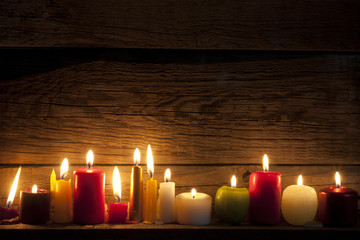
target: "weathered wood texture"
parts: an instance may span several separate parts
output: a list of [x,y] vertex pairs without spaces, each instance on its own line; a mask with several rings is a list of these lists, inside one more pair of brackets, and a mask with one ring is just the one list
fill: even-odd
[[252,52],[217,51],[213,52],[150,51],[84,50],[60,50],[25,51],[3,50],[2,69],[2,80],[0,84],[0,164],[56,164],[66,156],[72,164],[84,164],[87,151],[91,148],[95,154],[95,164],[132,164],[134,148],[140,147],[144,164],[147,144],[152,144],[155,163],[167,165],[178,164],[261,164],[263,152],[270,156],[270,164],[309,165],[360,165],[360,159],[360,70],[360,54]]
[[240,0],[168,0],[146,1],[142,0],[126,1],[69,0],[61,1],[26,1],[4,0],[0,2],[0,47],[88,47],[186,49],[230,49],[253,50],[320,50],[343,51],[360,51],[360,0],[355,0],[342,1],[338,0]]

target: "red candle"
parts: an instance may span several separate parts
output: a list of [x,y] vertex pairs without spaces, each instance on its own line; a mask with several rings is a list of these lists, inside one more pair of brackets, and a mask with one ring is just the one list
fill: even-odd
[[127,211],[128,205],[125,203],[120,203],[121,199],[121,185],[120,174],[117,167],[114,168],[113,179],[113,186],[114,196],[117,201],[117,203],[110,203],[109,205],[108,218],[109,216],[108,222],[111,223],[124,223],[126,219],[127,215]]
[[268,159],[266,153],[264,156],[263,163],[264,171],[259,171],[255,172],[250,175],[249,184],[250,205],[249,208],[249,219],[251,223],[256,224],[276,224],[280,222],[280,211],[281,189],[281,175],[276,172],[268,172]]
[[50,218],[50,206],[51,196],[50,191],[40,188],[38,189],[35,184],[32,189],[29,188],[24,191],[20,191],[19,214],[20,222],[28,224],[45,224]]
[[105,175],[104,171],[92,167],[94,157],[92,151],[90,150],[87,156],[87,168],[81,168],[74,171],[73,180],[73,222],[79,224],[98,224],[104,222],[105,214]]
[[340,176],[338,172],[336,172],[336,186],[331,186],[326,188],[319,191],[319,197],[318,218],[324,225],[333,226],[355,226],[357,223],[358,197],[358,193],[352,189],[347,187],[342,187],[340,183]]

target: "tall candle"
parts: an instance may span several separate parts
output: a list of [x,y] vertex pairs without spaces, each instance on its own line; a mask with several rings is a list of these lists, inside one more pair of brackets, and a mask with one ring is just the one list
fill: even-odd
[[159,214],[160,222],[165,223],[172,223],[176,221],[176,214],[175,193],[175,184],[174,182],[170,182],[171,177],[171,173],[170,169],[167,169],[164,178],[165,182],[161,183],[160,182],[159,197]]
[[313,221],[315,217],[317,212],[318,204],[317,194],[314,188],[307,186],[303,185],[302,180],[301,174],[298,179],[298,185],[291,185],[286,188],[283,193],[281,205],[282,214],[287,222],[294,225],[303,225],[308,222]]
[[111,223],[125,223],[125,222],[127,215],[127,211],[128,205],[125,203],[121,203],[121,183],[120,174],[117,167],[114,168],[113,177],[113,190],[114,196],[117,201],[116,203],[110,203],[109,205],[109,209],[108,213],[109,217],[108,222]]
[[279,223],[280,219],[280,211],[281,189],[281,175],[276,172],[269,172],[268,161],[267,155],[265,153],[263,160],[263,167],[264,171],[260,171],[254,172],[250,175],[249,182],[249,191],[250,199],[249,218],[251,223],[256,224],[275,224]]
[[143,221],[143,181],[142,168],[139,166],[140,162],[140,152],[138,148],[136,148],[134,155],[134,165],[136,165],[132,168],[131,177],[131,185],[130,189],[129,208],[129,220],[132,221],[136,221],[139,223]]
[[105,218],[105,174],[103,170],[97,169],[92,167],[94,158],[93,152],[90,150],[87,155],[87,167],[78,169],[74,171],[73,178],[73,222],[79,224],[94,224],[103,223]]
[[350,188],[341,186],[340,175],[337,171],[335,175],[336,181],[336,186],[331,186],[326,188],[319,191],[319,199],[318,218],[324,225],[331,226],[355,226],[357,223],[358,214],[357,216],[358,206],[358,193]]
[[147,154],[147,171],[149,175],[150,179],[151,180],[147,180],[144,204],[144,223],[155,223],[156,221],[157,205],[157,181],[153,179],[154,172],[154,168],[153,157],[150,145],[148,145]]

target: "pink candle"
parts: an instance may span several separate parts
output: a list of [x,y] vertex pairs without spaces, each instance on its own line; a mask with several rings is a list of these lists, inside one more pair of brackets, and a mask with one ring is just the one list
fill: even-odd
[[281,175],[276,172],[268,172],[268,159],[265,153],[263,161],[264,171],[259,171],[255,172],[250,175],[249,184],[249,193],[250,197],[249,216],[250,222],[254,224],[276,224],[280,222],[280,211],[281,189]]
[[92,167],[94,157],[92,151],[90,150],[87,156],[87,168],[81,168],[74,171],[73,180],[73,222],[79,224],[98,224],[104,222],[105,214],[105,175],[104,171]]
[[108,222],[111,223],[124,223],[126,219],[127,215],[127,211],[128,205],[125,203],[120,203],[121,199],[121,185],[120,174],[117,167],[114,168],[113,179],[113,186],[114,196],[117,201],[117,203],[110,203],[109,205],[108,218],[109,216]]

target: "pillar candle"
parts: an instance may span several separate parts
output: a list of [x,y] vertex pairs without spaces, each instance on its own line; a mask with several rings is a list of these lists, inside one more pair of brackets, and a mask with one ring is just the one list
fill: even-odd
[[120,224],[125,223],[125,222],[127,215],[127,211],[128,205],[125,203],[121,203],[121,183],[120,174],[117,167],[114,168],[113,179],[113,188],[114,196],[117,201],[116,203],[111,203],[109,204],[108,217],[108,222],[111,223],[116,224]]
[[74,171],[73,178],[73,222],[79,224],[96,224],[103,223],[105,218],[105,174],[103,170],[97,169],[92,167],[93,163],[94,156],[92,151],[90,150],[87,156],[87,167],[78,169]]
[[282,198],[281,206],[282,214],[287,222],[293,225],[303,225],[308,222],[313,221],[316,215],[318,206],[318,201],[317,194],[314,188],[308,186],[302,185],[302,176],[300,175],[298,179],[298,185],[291,185],[286,188],[283,193]]
[[250,175],[249,182],[249,191],[250,199],[249,216],[250,222],[254,224],[275,224],[279,223],[280,219],[280,211],[281,189],[281,175],[276,172],[268,172],[268,159],[265,153],[263,160],[263,165],[264,171],[260,171],[254,172]]
[[35,184],[32,189],[30,187],[24,191],[20,191],[19,212],[20,223],[31,224],[44,224],[50,220],[50,207],[51,195],[49,190],[38,188]]
[[159,197],[159,207],[160,209],[158,210],[159,214],[159,222],[164,223],[172,223],[176,221],[176,214],[175,193],[175,184],[174,182],[170,182],[171,176],[171,174],[170,169],[167,169],[164,178],[165,182],[161,183],[160,182]]
[[179,194],[176,197],[176,210],[177,208],[176,216],[178,224],[193,225],[208,225],[211,220],[211,208],[212,200],[210,196],[204,193],[196,193],[196,189],[192,189],[192,191]]
[[136,221],[139,223],[143,221],[143,183],[142,168],[139,166],[140,162],[140,152],[138,148],[136,148],[134,155],[134,163],[136,165],[132,168],[131,177],[130,197],[129,200],[129,220],[132,221]]
[[324,225],[329,226],[354,226],[357,224],[358,198],[358,193],[350,188],[341,186],[340,177],[339,173],[336,171],[336,186],[331,186],[326,188],[319,191],[319,199],[318,218]]
[[222,221],[233,224],[240,224],[244,220],[248,213],[249,207],[249,191],[245,188],[236,188],[236,179],[233,175],[231,182],[231,187],[226,186],[222,186],[222,187],[218,189],[215,198],[215,209],[217,217]]
[[148,145],[147,156],[147,171],[149,175],[150,179],[151,180],[147,180],[144,204],[144,223],[155,223],[156,221],[157,205],[157,181],[153,179],[154,171],[153,157],[150,145]]

